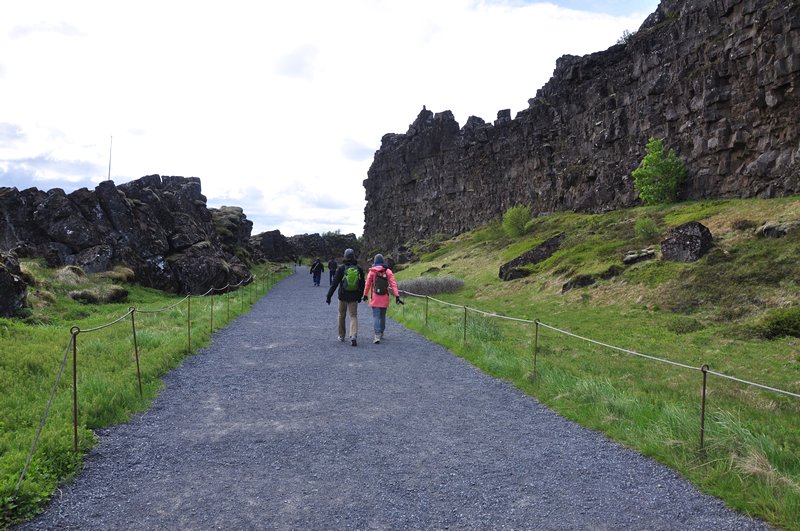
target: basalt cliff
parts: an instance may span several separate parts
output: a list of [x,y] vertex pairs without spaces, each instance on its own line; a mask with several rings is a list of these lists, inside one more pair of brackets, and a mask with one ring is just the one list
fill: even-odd
[[20,191],[15,188],[0,187],[0,250],[14,253],[9,262],[13,267],[17,257],[42,257],[51,266],[75,265],[87,272],[106,271],[119,264],[134,271],[137,283],[147,286],[184,294],[202,294],[213,288],[237,284],[251,276],[248,267],[238,255],[245,254],[252,226],[239,207],[207,208],[198,178],[171,177],[152,175],[117,186],[111,181],[101,182],[93,191],[83,188],[68,194],[57,188],[46,192],[33,188]]
[[630,173],[640,164],[649,137],[663,138],[687,165],[688,178],[680,193],[683,199],[742,197],[773,197],[800,193],[800,2],[796,0],[664,0],[635,33],[607,50],[582,57],[564,56],[557,61],[553,76],[512,120],[510,110],[501,110],[492,124],[473,116],[461,128],[450,111],[434,113],[424,108],[404,134],[385,134],[364,182],[366,193],[364,247],[403,255],[406,245],[439,234],[455,235],[494,220],[514,205],[529,205],[536,214],[565,210],[597,212],[633,206],[639,202]]

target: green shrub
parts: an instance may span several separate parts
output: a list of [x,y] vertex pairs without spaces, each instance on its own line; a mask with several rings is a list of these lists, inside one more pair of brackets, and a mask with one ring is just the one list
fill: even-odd
[[645,149],[646,154],[638,168],[632,172],[634,179],[634,187],[645,204],[656,204],[674,202],[677,197],[678,190],[686,176],[686,169],[684,163],[680,160],[672,149],[665,151],[663,139],[650,138]]
[[800,307],[793,307],[791,308],[780,308],[771,310],[766,313],[757,327],[758,334],[765,338],[770,339],[786,336],[800,337]]
[[518,238],[525,234],[526,225],[531,219],[531,211],[530,207],[518,205],[507,210],[503,216],[502,224],[505,234],[511,238]]
[[635,233],[639,239],[647,241],[653,240],[659,236],[660,232],[656,223],[655,220],[649,217],[644,217],[636,220],[634,227]]

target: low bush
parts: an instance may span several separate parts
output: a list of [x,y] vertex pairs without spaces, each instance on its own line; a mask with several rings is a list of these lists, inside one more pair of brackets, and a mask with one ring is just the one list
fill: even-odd
[[766,313],[756,328],[758,335],[768,339],[773,339],[786,336],[800,337],[800,307],[793,307],[791,308],[780,308],[771,310]]
[[638,238],[644,241],[651,241],[656,239],[660,234],[656,221],[649,217],[644,217],[636,220],[634,227],[635,233]]
[[502,224],[503,230],[508,237],[513,238],[517,238],[523,236],[525,233],[527,224],[531,221],[531,210],[529,207],[521,206],[515,206],[507,210],[503,216]]
[[465,285],[462,279],[449,275],[443,276],[427,276],[403,280],[398,283],[398,288],[403,291],[409,292],[418,295],[432,295],[442,293],[451,293],[459,290]]

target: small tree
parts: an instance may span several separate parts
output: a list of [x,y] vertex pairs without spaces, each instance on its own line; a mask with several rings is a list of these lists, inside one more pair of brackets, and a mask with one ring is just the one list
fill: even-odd
[[634,179],[634,187],[645,204],[655,204],[672,202],[676,200],[678,191],[686,176],[686,169],[684,163],[680,160],[672,149],[665,151],[663,139],[650,138],[645,148],[646,154],[638,168],[632,172]]
[[516,238],[525,234],[526,230],[526,224],[531,220],[531,208],[519,205],[508,209],[504,214],[502,223],[503,229],[506,235],[511,238]]

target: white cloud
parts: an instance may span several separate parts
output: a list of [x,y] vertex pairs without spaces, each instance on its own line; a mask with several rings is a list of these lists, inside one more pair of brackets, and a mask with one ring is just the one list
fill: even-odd
[[[368,0],[291,2],[152,0],[126,3],[91,1],[29,0],[3,3],[0,9],[0,49],[5,50],[0,72],[0,101],[4,101],[3,123],[17,126],[18,138],[5,129],[0,146],[0,168],[21,168],[45,182],[99,182],[107,178],[110,135],[114,135],[111,175],[118,184],[153,173],[199,177],[210,205],[233,204],[243,207],[256,232],[276,229],[287,235],[338,230],[360,234],[363,229],[364,192],[361,185],[384,133],[404,133],[424,105],[435,112],[451,110],[462,126],[471,114],[492,122],[500,109],[522,110],[553,72],[556,58],[564,54],[580,55],[608,48],[627,29],[633,31],[656,6],[658,0],[627,1],[630,16],[607,15],[618,2],[595,0],[590,12],[563,8],[551,3],[460,0]],[[9,174],[0,172],[0,186]]]

